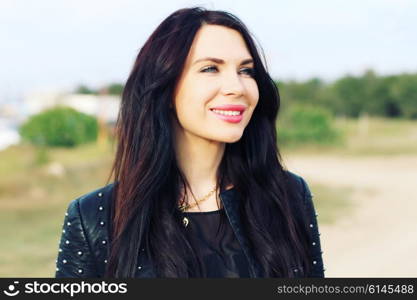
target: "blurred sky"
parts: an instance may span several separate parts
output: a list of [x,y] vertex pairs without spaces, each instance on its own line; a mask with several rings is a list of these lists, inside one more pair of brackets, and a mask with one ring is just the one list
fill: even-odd
[[0,103],[19,97],[30,91],[46,91],[50,89],[71,89],[82,83],[95,88],[110,82],[125,82],[137,52],[157,25],[172,12],[180,8],[198,5],[211,9],[229,10],[243,20],[261,44],[265,52],[270,72],[274,78],[303,80],[315,76],[329,81],[346,74],[360,74],[369,67],[381,74],[391,74],[417,71],[417,0],[288,0],[192,1],[174,0],[170,1],[98,0],[0,0]]

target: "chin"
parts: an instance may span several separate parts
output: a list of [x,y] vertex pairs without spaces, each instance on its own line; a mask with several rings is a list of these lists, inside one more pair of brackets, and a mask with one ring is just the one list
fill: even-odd
[[242,135],[243,134],[237,134],[235,135],[231,135],[219,137],[219,139],[218,140],[225,143],[233,143],[237,142],[241,139]]

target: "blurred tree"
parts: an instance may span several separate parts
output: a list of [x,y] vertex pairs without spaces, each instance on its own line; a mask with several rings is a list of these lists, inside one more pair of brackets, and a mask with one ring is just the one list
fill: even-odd
[[75,89],[75,93],[82,94],[96,94],[96,91],[93,90],[84,85],[80,85]]
[[38,146],[56,146],[71,147],[97,140],[98,126],[96,118],[77,111],[71,108],[63,107],[56,107],[40,113],[29,118],[19,129],[22,139]]
[[282,103],[282,107],[284,111],[294,105],[301,104],[315,105],[326,108],[336,116],[358,117],[362,114],[367,114],[371,116],[398,117],[417,118],[417,74],[405,74],[386,76],[379,76],[372,70],[367,70],[364,74],[360,76],[347,75],[338,79],[332,83],[327,84],[318,78],[314,78],[304,82],[299,82],[292,80],[287,82],[283,81],[276,82],[281,96]]
[[399,105],[398,99],[396,99],[394,93],[392,92],[392,88],[396,81],[398,77],[396,76],[386,76],[378,78],[376,87],[373,92],[374,96],[373,103],[371,104],[370,111],[375,115],[390,117],[397,117],[401,116],[401,111]]
[[286,144],[331,144],[340,140],[341,136],[334,127],[332,116],[330,112],[323,108],[304,105],[294,105],[284,113],[282,119],[279,120],[278,129],[278,140]]
[[339,103],[334,107],[338,109],[335,113],[345,115],[357,118],[364,109],[364,103],[367,98],[366,94],[364,81],[360,78],[348,75],[339,79],[334,83],[332,87],[335,94],[335,100]]
[[108,93],[112,95],[121,95],[123,90],[123,85],[118,83],[114,83],[109,85],[108,84],[107,89]]
[[393,98],[395,98],[401,113],[404,116],[411,119],[417,119],[417,74],[404,74],[399,76],[396,80],[394,80],[391,86],[391,91]]
[[305,82],[298,82],[293,80],[286,83],[282,82],[280,85],[280,91],[284,97],[293,101],[301,102],[301,103],[305,102],[309,102],[318,98],[320,91],[323,87],[323,82],[317,78],[312,79]]

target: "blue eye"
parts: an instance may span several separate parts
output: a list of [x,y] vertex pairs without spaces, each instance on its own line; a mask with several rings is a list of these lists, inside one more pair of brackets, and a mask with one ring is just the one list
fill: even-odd
[[209,66],[201,70],[201,72],[208,72],[217,71],[217,67],[213,66]]
[[248,75],[252,77],[254,77],[255,73],[254,68],[243,68],[242,70],[241,68],[241,72],[243,72]]
[[[238,72],[251,76],[249,77],[254,77],[255,73],[254,68],[243,68]],[[212,73],[219,71],[217,70],[219,69],[215,66],[209,66],[204,68],[199,72]]]

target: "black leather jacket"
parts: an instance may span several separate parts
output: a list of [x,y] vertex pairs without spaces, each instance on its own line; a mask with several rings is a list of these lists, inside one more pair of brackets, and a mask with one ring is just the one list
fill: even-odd
[[[72,277],[95,278],[103,276],[107,260],[109,241],[108,225],[110,209],[109,205],[112,198],[113,183],[104,187],[75,199],[69,204],[64,221],[57,260],[55,277]],[[302,178],[288,171],[290,178],[296,188],[297,194],[296,198],[303,202],[302,206],[307,212],[308,219],[305,221],[310,231],[310,252],[312,271],[308,277],[324,277],[324,273],[321,248],[317,220],[311,194],[307,184]],[[221,192],[220,196],[228,219],[236,236],[251,267],[251,278],[261,277],[261,271],[249,249],[247,241],[242,229],[241,221],[239,217],[239,201],[235,201],[235,191],[232,189]],[[136,277],[156,277],[145,249],[141,249],[137,264]],[[294,273],[298,272],[295,266]]]

